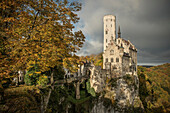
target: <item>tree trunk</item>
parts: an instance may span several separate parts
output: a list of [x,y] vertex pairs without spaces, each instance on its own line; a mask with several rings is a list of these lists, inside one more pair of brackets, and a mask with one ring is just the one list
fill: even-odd
[[53,85],[54,81],[54,69],[52,69],[50,81],[51,81],[51,85]]
[[19,85],[19,77],[17,75],[16,80],[16,87],[20,86]]

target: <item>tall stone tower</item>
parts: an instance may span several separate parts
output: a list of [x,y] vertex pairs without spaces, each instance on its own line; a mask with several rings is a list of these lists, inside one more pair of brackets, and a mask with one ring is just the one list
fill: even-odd
[[104,25],[104,51],[105,51],[108,45],[108,42],[109,44],[111,39],[115,40],[116,38],[116,17],[112,15],[106,15],[106,17],[105,15],[103,19]]

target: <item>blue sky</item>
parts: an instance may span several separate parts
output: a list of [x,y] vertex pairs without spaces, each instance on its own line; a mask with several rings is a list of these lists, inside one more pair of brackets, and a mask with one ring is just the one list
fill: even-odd
[[83,3],[82,10],[78,14],[80,18],[80,22],[77,25],[77,29],[82,30],[86,37],[86,41],[82,49],[78,53],[79,56],[84,55],[97,54],[103,52],[103,16],[108,14],[115,15],[117,20],[116,19],[117,28],[119,24],[120,25],[123,38],[131,41],[135,45],[138,50],[138,64],[158,64],[170,62],[170,11],[170,0],[78,0]]

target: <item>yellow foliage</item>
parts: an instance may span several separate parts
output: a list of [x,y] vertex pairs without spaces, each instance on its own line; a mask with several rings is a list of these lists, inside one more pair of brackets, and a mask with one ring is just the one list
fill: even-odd
[[34,74],[32,73],[30,74],[28,75],[31,76]]
[[[42,72],[47,71],[51,68],[63,63],[64,66],[74,71],[77,69],[77,58],[71,53],[74,53],[81,48],[85,38],[81,30],[76,32],[72,30],[74,27],[73,23],[78,23],[79,18],[76,12],[82,8],[80,3],[73,4],[70,9],[71,1],[66,3],[59,1],[54,2],[50,0],[46,0],[46,5],[42,5],[42,2],[38,2],[35,0],[28,0],[26,3],[25,0],[15,0],[11,2],[10,0],[2,0],[1,3],[0,8],[4,9],[0,15],[0,19],[3,21],[0,21],[1,26],[0,27],[3,31],[5,37],[8,37],[6,41],[7,45],[5,48],[12,48],[9,53],[6,54],[10,56],[5,56],[2,60],[3,62],[0,61],[0,64],[7,64],[3,66],[6,68],[0,68],[0,76],[4,71],[7,75],[11,72],[7,70],[15,71],[19,69],[28,69],[32,68],[31,64],[38,64]],[[36,7],[40,5],[42,7]],[[4,25],[7,28],[3,28]],[[62,61],[66,58],[67,60]],[[22,8],[21,4],[24,6]],[[11,22],[10,23],[5,22]]]
[[36,72],[34,73],[41,74],[41,72],[40,72]]

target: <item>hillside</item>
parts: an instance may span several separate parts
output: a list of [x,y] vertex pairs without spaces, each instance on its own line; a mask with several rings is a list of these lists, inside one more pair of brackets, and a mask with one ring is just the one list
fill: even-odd
[[142,67],[143,66],[138,66],[138,70],[139,82],[140,82],[139,87],[139,94],[146,111],[147,112],[159,113],[166,112],[170,112],[170,76],[170,63],[166,63],[168,64],[165,64],[148,68]]

